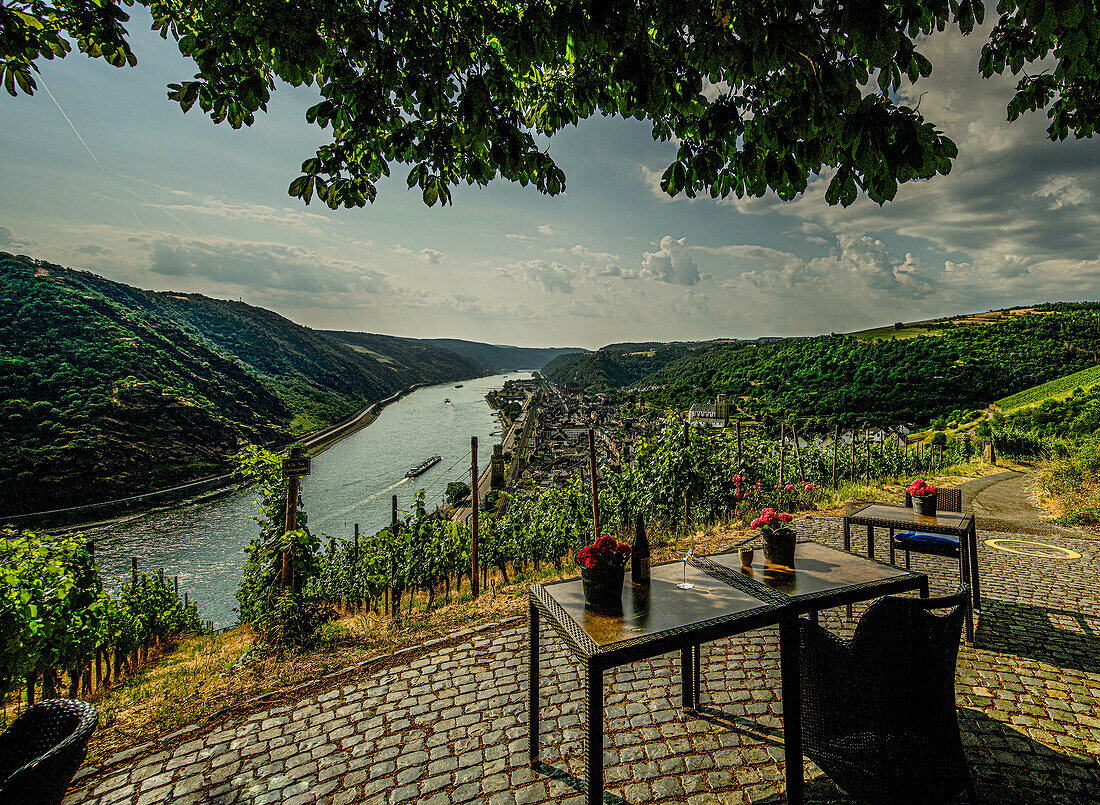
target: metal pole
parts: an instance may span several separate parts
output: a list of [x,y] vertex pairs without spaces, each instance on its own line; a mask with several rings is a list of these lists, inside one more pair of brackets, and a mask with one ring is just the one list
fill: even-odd
[[781,423],[780,439],[779,444],[779,459],[780,463],[779,472],[779,484],[781,488],[785,483],[785,423]]
[[832,462],[832,487],[836,489],[836,478],[837,456],[839,437],[839,423],[834,424],[834,438]]
[[471,530],[471,590],[472,596],[475,600],[479,595],[478,535],[479,499],[478,460],[477,452],[478,446],[477,436],[472,436],[471,441],[472,467],[472,492],[471,499],[472,507]]
[[741,466],[742,450],[742,445],[741,424],[739,418],[736,423],[736,434],[737,456],[737,467],[739,471]]
[[588,428],[589,466],[590,482],[592,503],[594,532],[594,539],[598,539],[600,535],[600,517],[599,510],[595,442],[594,429]]

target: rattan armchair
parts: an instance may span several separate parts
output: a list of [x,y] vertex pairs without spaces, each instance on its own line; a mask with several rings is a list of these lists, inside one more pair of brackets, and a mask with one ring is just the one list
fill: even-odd
[[84,760],[91,735],[98,723],[97,709],[87,702],[71,699],[52,699],[37,703],[22,713],[0,737],[0,802],[4,805],[59,805],[70,782]]
[[[969,771],[963,751],[955,703],[955,666],[969,590],[964,588],[956,595],[938,599],[886,597],[873,602],[861,619],[851,640],[846,642],[812,621],[799,619],[802,749],[846,794],[881,805],[921,805],[950,802],[965,789],[975,802]],[[949,609],[945,615],[933,614],[932,609]]]

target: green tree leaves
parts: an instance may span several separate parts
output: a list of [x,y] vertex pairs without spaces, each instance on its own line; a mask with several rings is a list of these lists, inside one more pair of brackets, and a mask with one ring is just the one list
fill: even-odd
[[[279,82],[316,85],[321,98],[304,116],[328,135],[288,190],[308,204],[315,196],[330,207],[362,207],[377,200],[377,182],[399,163],[427,206],[448,205],[455,185],[484,185],[498,176],[552,196],[563,191],[566,177],[541,140],[596,114],[646,120],[656,140],[677,139],[679,152],[662,177],[661,188],[670,195],[759,196],[770,189],[786,200],[804,193],[810,178],[836,171],[826,197],[833,204],[849,205],[861,192],[880,204],[894,197],[899,183],[946,174],[956,153],[952,142],[914,110],[894,100],[903,80],[918,82],[933,66],[917,49],[920,39],[955,25],[965,35],[984,19],[984,5],[970,0],[923,0],[918,3],[762,0],[749,6],[678,3],[594,4],[573,0],[481,2],[477,0],[395,0],[382,4],[327,0],[288,4],[257,0],[231,5],[205,0],[183,7],[139,0],[150,7],[156,30],[196,64],[194,78],[169,85],[168,96],[186,112],[197,106],[216,123],[250,126]],[[986,76],[1053,58],[1053,72],[1022,78],[1008,115],[1049,107],[1051,138],[1091,136],[1100,114],[1097,95],[1100,33],[1095,7],[1080,0],[1003,0],[980,66]],[[32,93],[37,59],[66,55],[73,38],[82,52],[117,66],[135,63],[121,26],[129,0],[98,2],[17,0],[0,9],[0,79],[9,94]]]

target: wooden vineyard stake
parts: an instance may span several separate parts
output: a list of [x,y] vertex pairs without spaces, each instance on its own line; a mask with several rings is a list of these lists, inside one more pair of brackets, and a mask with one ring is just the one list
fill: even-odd
[[736,434],[736,465],[739,472],[742,465],[742,446],[741,423],[739,419],[738,419],[735,426]]
[[[282,474],[288,481],[284,535],[297,529],[297,509],[300,477],[310,474],[310,459],[302,455],[301,447],[293,447],[290,451],[289,457],[282,461]],[[293,585],[293,552],[289,544],[284,547],[280,579],[281,585],[285,590]]]
[[475,600],[479,595],[478,534],[479,498],[478,465],[477,453],[478,443],[477,437],[473,435],[471,439],[472,469],[472,490],[471,499],[472,507],[471,530],[471,594]]
[[592,504],[594,531],[593,540],[598,539],[600,535],[600,518],[598,496],[597,467],[596,462],[595,440],[594,429],[588,428],[589,469]]
[[785,483],[785,423],[781,423],[779,446],[779,484],[781,488]]
[[837,481],[836,475],[837,465],[837,455],[839,439],[839,422],[834,427],[833,453],[832,458],[832,488],[836,489]]

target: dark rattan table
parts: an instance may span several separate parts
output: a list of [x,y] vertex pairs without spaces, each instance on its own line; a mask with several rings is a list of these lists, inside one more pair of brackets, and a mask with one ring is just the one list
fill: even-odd
[[585,610],[582,584],[579,579],[531,587],[529,603],[529,749],[531,766],[537,767],[539,758],[539,617],[544,617],[584,666],[586,730],[585,757],[587,804],[596,805],[603,800],[603,673],[611,668],[680,649],[682,706],[690,711],[699,708],[700,644],[777,623],[780,627],[787,798],[789,805],[801,804],[802,768],[799,714],[797,616],[910,589],[927,596],[926,576],[810,542],[798,544],[794,569],[780,570],[765,567],[761,550],[751,568],[742,570],[738,553],[695,558],[687,568],[687,578],[697,586],[689,591],[676,588],[685,571],[680,561],[652,567],[649,590],[632,588],[628,572],[624,586],[622,617],[598,615]]
[[967,642],[972,644],[974,631],[972,608],[981,609],[981,603],[977,557],[975,519],[973,514],[968,512],[963,513],[938,511],[934,517],[919,516],[914,509],[872,504],[843,517],[844,549],[851,550],[851,525],[865,525],[867,530],[867,556],[874,559],[875,527],[889,529],[891,544],[894,530],[908,530],[955,536],[959,538],[959,560],[961,581],[969,585],[971,606],[967,608],[966,627]]

